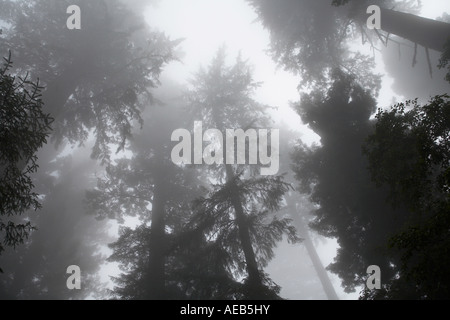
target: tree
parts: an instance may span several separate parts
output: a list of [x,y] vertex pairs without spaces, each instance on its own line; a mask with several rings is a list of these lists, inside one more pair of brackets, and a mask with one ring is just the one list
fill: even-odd
[[[273,217],[271,222],[270,216],[280,209],[283,196],[290,188],[289,184],[285,183],[281,176],[259,177],[259,167],[255,165],[234,165],[226,163],[224,152],[223,165],[211,166],[210,180],[213,187],[208,196],[198,201],[196,207],[198,213],[194,218],[198,225],[204,225],[204,233],[209,242],[217,243],[224,250],[226,267],[231,277],[245,279],[237,296],[243,299],[276,299],[279,289],[262,270],[273,257],[273,248],[285,233],[291,241],[298,241],[294,228],[290,226],[288,219],[278,219]],[[223,132],[227,129],[252,128],[264,128],[267,124],[266,107],[256,102],[251,96],[258,84],[254,82],[250,69],[246,62],[239,56],[233,66],[228,67],[225,62],[226,57],[224,48],[221,48],[207,70],[202,69],[197,75],[188,96],[192,117],[203,119],[203,125]],[[249,159],[248,150],[244,158]]]
[[[112,145],[121,150],[125,149],[133,127],[142,123],[141,111],[153,102],[151,90],[159,85],[159,76],[163,66],[174,58],[173,49],[177,43],[172,41],[160,32],[152,30],[147,26],[142,13],[132,12],[124,1],[30,1],[26,0],[14,1],[1,1],[0,19],[5,27],[0,42],[2,47],[10,48],[16,58],[14,74],[20,75],[28,73],[32,76],[40,75],[46,90],[42,92],[45,103],[44,112],[49,112],[55,120],[51,137],[54,143],[45,145],[38,153],[41,169],[36,177],[36,185],[46,191],[41,192],[44,209],[48,204],[49,210],[33,219],[34,224],[45,230],[44,223],[59,221],[59,229],[66,232],[65,239],[52,230],[44,236],[32,237],[25,248],[17,252],[17,256],[8,255],[9,277],[15,279],[12,284],[8,281],[2,289],[3,293],[10,294],[10,298],[30,297],[35,298],[48,297],[45,292],[36,294],[35,290],[28,285],[36,278],[44,278],[43,274],[50,275],[55,271],[51,266],[60,267],[56,274],[66,270],[67,266],[61,266],[61,261],[67,261],[65,246],[70,246],[73,251],[84,250],[88,256],[95,251],[89,249],[92,244],[85,240],[91,237],[90,231],[96,226],[90,221],[89,228],[75,229],[73,225],[84,225],[88,220],[77,211],[70,219],[58,219],[66,214],[71,214],[76,207],[68,208],[56,200],[62,193],[55,189],[56,185],[62,190],[80,190],[69,183],[71,178],[63,179],[66,186],[54,182],[51,174],[58,173],[61,168],[55,165],[62,146],[89,143],[91,136],[95,138],[91,154],[95,158],[109,163]],[[66,29],[67,7],[74,4],[82,8],[82,30],[70,30]],[[33,270],[23,262],[31,263],[41,260]],[[97,270],[91,265],[87,264],[85,272]],[[67,297],[67,291],[54,291],[62,294],[59,298]],[[80,183],[89,188],[89,184],[80,178]],[[94,257],[91,262],[100,263]],[[78,222],[74,222],[73,217],[79,218]],[[44,244],[52,242],[52,247]],[[16,294],[21,291],[22,297]],[[54,144],[60,149],[55,150]],[[80,263],[86,260],[78,259]]]
[[[175,166],[169,158],[167,139],[175,128],[161,109],[159,116],[152,115],[154,122],[148,129],[151,133],[145,135],[146,147],[135,148],[135,157],[131,160],[121,160],[117,165],[108,169],[106,178],[99,180],[98,189],[88,194],[93,210],[104,216],[125,212],[139,215],[145,223],[134,230],[123,228],[119,240],[110,246],[115,250],[110,260],[120,262],[125,272],[116,281],[114,296],[121,299],[218,299],[273,298],[276,287],[260,269],[273,257],[272,248],[286,231],[292,240],[296,240],[295,232],[285,219],[266,222],[268,213],[279,208],[283,193],[290,187],[278,177],[268,178],[255,177],[247,179],[242,178],[243,172],[236,174],[232,166],[216,167],[212,170],[189,170],[184,166]],[[214,62],[210,72],[201,72],[196,82],[198,86],[187,95],[191,112],[189,117],[177,117],[184,119],[200,116],[209,124],[224,128],[228,125],[238,126],[237,120],[247,121],[256,115],[261,106],[248,97],[254,83],[245,62],[239,60],[232,68],[225,67],[223,51]],[[202,185],[209,190],[208,194],[196,192],[193,184]],[[138,150],[151,150],[147,153],[148,160],[142,159],[144,155]],[[148,219],[149,214],[148,204],[151,203],[151,224]],[[190,204],[195,197],[199,198],[191,209]],[[154,163],[147,168],[141,167],[144,163]],[[188,172],[191,177],[189,184],[185,177]],[[243,284],[239,279],[240,275],[247,279]],[[220,114],[223,122],[217,121]]]
[[[248,0],[257,12],[264,25],[271,32],[271,50],[275,60],[289,70],[299,73],[302,77],[302,85],[316,84],[322,84],[326,81],[331,70],[335,68],[340,68],[356,76],[361,84],[366,87],[371,87],[379,81],[371,74],[367,72],[371,59],[357,52],[353,52],[348,43],[361,35],[363,43],[368,42],[374,47],[376,39],[380,38],[384,44],[388,43],[389,35],[396,35],[426,48],[443,52],[445,43],[450,35],[450,24],[423,18],[408,13],[408,11],[417,11],[417,7],[413,5],[416,1],[406,1],[398,2],[389,0],[371,1],[335,1],[323,0],[317,1],[299,0],[282,0],[278,1],[262,0]],[[371,5],[381,6],[382,28],[385,32],[384,36],[381,30],[367,31],[367,8]],[[396,11],[392,10],[394,6]]]
[[302,238],[308,254],[310,258],[323,290],[328,300],[339,300],[335,290],[323,265],[317,252],[308,229],[308,222],[306,214],[311,210],[305,211],[305,203],[309,203],[308,199],[303,199],[303,202],[298,200],[298,196],[297,192],[290,192],[292,193],[286,196],[286,200],[290,216],[293,220],[293,224]]
[[[280,213],[284,213],[288,218],[292,219],[292,223],[296,228],[300,236],[303,240],[303,244],[309,257],[326,298],[330,300],[337,300],[339,299],[325,269],[315,248],[313,235],[308,225],[311,220],[311,214],[314,210],[314,206],[306,194],[301,194],[297,188],[286,193],[284,197],[286,205]],[[280,172],[286,173],[285,180],[292,185],[296,185],[296,182],[293,171],[291,169],[291,153],[297,143],[298,138],[296,133],[288,130],[286,125],[280,124],[280,138],[281,142],[280,149]],[[292,276],[288,274],[289,281],[292,282]],[[311,283],[311,276],[306,280]],[[302,282],[301,287],[307,286]],[[304,259],[304,255],[300,258]]]
[[390,278],[395,276],[399,262],[399,256],[389,251],[388,244],[390,237],[399,231],[409,212],[401,206],[393,210],[385,202],[386,195],[384,190],[378,190],[371,181],[367,166],[367,162],[362,153],[362,145],[372,129],[370,117],[375,110],[375,102],[370,93],[357,85],[352,77],[338,71],[334,75],[334,84],[328,92],[314,92],[302,97],[302,104],[298,106],[298,111],[302,118],[321,138],[320,145],[310,148],[302,144],[297,146],[293,155],[293,169],[300,184],[300,191],[311,194],[311,199],[318,207],[314,213],[314,218],[310,226],[324,236],[336,238],[340,247],[334,262],[327,268],[340,276],[347,292],[354,291],[356,287],[364,285],[367,277],[366,270],[369,265],[377,265],[381,267],[384,278]]
[[[444,52],[444,47],[450,36],[450,24],[440,21],[425,18],[411,14],[390,9],[388,7],[395,7],[393,2],[384,0],[376,4],[380,5],[382,21],[381,25],[381,29],[389,35],[391,34],[401,37],[426,48],[440,52]],[[354,17],[360,28],[366,26],[367,17],[364,13],[369,6],[375,3],[371,1],[333,0],[333,5],[337,6],[350,5],[349,11],[356,13]],[[389,36],[386,39],[387,42]]]
[[402,262],[399,275],[388,283],[383,290],[375,295],[366,292],[366,298],[399,298],[398,288],[408,282],[411,289],[410,295],[417,299],[447,299],[450,295],[450,279],[445,271],[449,256],[450,172],[450,96],[442,95],[433,98],[428,104],[421,106],[415,100],[397,104],[389,110],[379,110],[374,133],[370,135],[364,149],[368,157],[371,175],[378,186],[384,187],[389,191],[388,196],[389,203],[394,207],[404,204],[412,214],[401,231],[391,238],[390,245],[402,252]]
[[[38,170],[36,151],[46,142],[51,130],[52,118],[47,114],[43,113],[43,103],[41,99],[41,88],[39,81],[33,82],[26,78],[16,78],[8,73],[12,66],[11,53],[8,58],[4,58],[5,62],[0,71],[0,232],[1,236],[0,255],[4,249],[3,245],[15,247],[23,242],[34,228],[27,219],[13,219],[14,216],[19,216],[29,209],[38,210],[41,206],[38,196],[34,191],[34,185],[31,175]],[[25,167],[23,171],[18,168],[18,163]]]
[[[365,138],[372,130],[370,116],[375,110],[375,98],[380,87],[379,76],[372,74],[373,60],[350,47],[350,42],[360,36],[375,49],[375,39],[379,39],[386,45],[397,40],[390,38],[392,34],[413,42],[415,49],[411,50],[416,59],[418,45],[426,47],[427,61],[431,65],[429,49],[443,52],[450,33],[450,24],[423,18],[413,15],[415,8],[412,1],[333,1],[334,9],[329,1],[299,1],[287,0],[281,1],[251,0],[265,27],[271,31],[271,50],[275,60],[289,70],[301,74],[301,85],[305,86],[309,93],[303,96],[298,111],[304,123],[308,124],[321,138],[321,144],[315,148],[309,148],[301,144],[297,148],[293,159],[294,169],[301,184],[303,192],[311,193],[313,202],[321,207],[316,211],[312,227],[324,235],[337,238],[341,248],[333,264],[328,268],[340,275],[347,291],[365,283],[367,265],[374,264],[381,266],[385,276],[391,280],[400,270],[400,254],[388,247],[390,237],[400,232],[410,215],[408,208],[403,204],[393,209],[385,205],[386,189],[374,189],[366,169],[367,161],[361,154],[361,147]],[[367,31],[366,24],[368,16],[366,10],[370,4],[381,6],[382,28],[385,34],[381,30]],[[407,296],[407,285],[397,288],[400,295]],[[441,67],[447,66],[445,51],[441,60]]]
[[[52,138],[57,144],[66,140],[73,144],[85,142],[93,129],[96,139],[93,149],[93,157],[107,161],[110,153],[108,144],[113,143],[122,149],[130,135],[134,121],[142,121],[140,114],[152,98],[149,90],[157,86],[159,75],[164,65],[174,59],[173,49],[178,42],[170,40],[160,32],[150,30],[143,17],[133,13],[122,1],[59,1],[55,0],[35,1],[3,1],[0,17],[9,27],[4,29],[4,36],[0,40],[1,45],[12,51],[16,59],[17,73],[29,72],[31,76],[38,74],[46,88],[42,98],[46,101],[45,110],[55,118],[54,129]],[[66,11],[69,5],[79,5],[83,10],[83,25],[81,30],[69,30],[65,28],[67,16]]]
[[104,175],[98,178],[97,187],[86,194],[89,205],[89,211],[101,219],[107,218],[116,220],[122,224],[131,216],[139,219],[138,228],[122,227],[118,240],[109,246],[114,251],[108,260],[119,263],[123,273],[114,279],[116,285],[111,296],[117,299],[183,299],[189,297],[180,287],[187,288],[186,284],[177,274],[177,270],[183,267],[184,260],[177,256],[175,249],[177,241],[173,239],[180,234],[190,217],[190,204],[201,192],[196,173],[192,170],[176,166],[170,158],[170,135],[183,121],[181,110],[182,101],[173,98],[179,94],[178,90],[171,89],[168,95],[164,94],[167,100],[171,100],[170,104],[156,106],[146,114],[146,125],[140,134],[135,135],[130,149],[132,156],[117,160],[115,164],[111,164],[107,167]]
[[[74,150],[73,154],[68,155],[54,159],[52,154],[39,158],[39,163],[46,163],[45,168],[52,174],[44,179],[42,173],[36,183],[36,192],[42,195],[41,200],[43,205],[37,214],[28,214],[26,218],[38,228],[23,245],[13,250],[6,250],[2,258],[2,266],[5,274],[0,278],[0,299],[41,300],[69,300],[92,298],[105,298],[105,285],[100,277],[100,267],[106,258],[103,247],[113,239],[109,236],[110,226],[104,222],[97,221],[91,216],[85,214],[84,194],[86,189],[91,188],[95,185],[94,175],[98,168],[95,160],[90,159],[90,151],[81,147]],[[66,273],[70,265],[78,265],[81,270],[81,290],[69,290],[66,285],[66,280],[70,275]]]

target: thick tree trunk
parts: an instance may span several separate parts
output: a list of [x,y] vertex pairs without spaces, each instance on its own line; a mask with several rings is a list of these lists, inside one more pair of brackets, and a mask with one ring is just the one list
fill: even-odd
[[450,35],[450,24],[434,20],[421,17],[415,15],[382,8],[381,11],[381,29],[386,32],[403,38],[409,40],[422,46],[439,52],[444,52],[444,46],[449,39]]
[[[262,291],[262,281],[252,244],[246,218],[242,205],[239,194],[236,188],[233,188],[231,198],[232,203],[235,210],[235,216],[238,227],[239,236],[244,254],[245,257],[248,276],[248,292],[249,296],[247,298],[256,300],[265,298]],[[233,171],[231,165],[226,165],[227,180],[231,182],[234,178]]]
[[328,300],[339,300],[335,290],[321,261],[319,257],[312,241],[309,235],[309,231],[308,231],[302,218],[299,214],[296,208],[295,202],[291,199],[287,199],[289,208],[291,209],[291,215],[295,225],[301,236],[304,240],[303,242],[307,250],[308,254],[311,259],[312,263],[321,283]]
[[151,300],[159,300],[166,299],[165,284],[165,252],[164,248],[165,238],[165,194],[163,177],[161,177],[157,174],[155,181],[155,186],[152,204],[152,217],[150,241],[149,245],[148,286],[149,290],[147,298]]

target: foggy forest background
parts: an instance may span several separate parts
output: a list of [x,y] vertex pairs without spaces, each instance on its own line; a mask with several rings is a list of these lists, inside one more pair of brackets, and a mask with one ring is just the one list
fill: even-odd
[[[421,1],[369,0],[241,0],[258,16],[258,21],[271,36],[267,52],[279,68],[296,77],[298,96],[289,106],[301,119],[295,128],[280,119],[277,107],[256,99],[255,93],[262,84],[254,75],[258,68],[250,56],[230,54],[224,42],[191,76],[188,85],[164,71],[185,58],[184,39],[175,38],[144,15],[150,6],[157,8],[164,0],[0,0],[0,79],[0,299],[333,299],[355,297],[362,299],[449,299],[450,293],[450,100],[449,96],[450,16],[444,12],[435,20],[420,18]],[[204,129],[280,129],[280,170],[276,176],[261,176],[259,165],[177,165],[171,160],[172,134],[178,127],[193,131],[195,121],[202,121]],[[371,4],[381,7],[382,30],[369,30],[366,10]],[[381,267],[381,290],[366,289],[367,267],[374,265]],[[82,290],[69,290],[66,284],[68,265],[80,266]],[[81,30],[69,30],[66,26],[69,5],[81,7]],[[325,264],[317,249],[335,241],[338,247],[330,264]],[[382,97],[388,104],[379,104],[385,76],[389,75],[396,96]],[[306,139],[299,127],[308,129],[314,140]]]

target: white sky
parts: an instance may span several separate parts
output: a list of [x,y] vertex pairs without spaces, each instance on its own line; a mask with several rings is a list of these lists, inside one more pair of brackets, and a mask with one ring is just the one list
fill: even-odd
[[[301,126],[300,118],[289,106],[289,101],[299,101],[297,87],[300,79],[278,68],[266,53],[270,41],[268,31],[264,30],[261,24],[256,21],[257,16],[244,0],[163,0],[155,7],[149,8],[146,15],[150,24],[162,30],[173,39],[186,38],[181,46],[185,54],[182,63],[172,63],[165,71],[166,75],[172,76],[180,82],[185,84],[201,65],[206,66],[211,60],[218,48],[222,45],[226,45],[231,60],[240,52],[255,67],[254,71],[255,79],[264,83],[255,97],[262,103],[280,107],[279,111],[273,115],[275,119],[284,121],[296,129],[300,129],[306,143],[311,142],[317,137]],[[422,2],[423,6],[422,15],[431,18],[441,16],[444,11],[450,12],[450,0],[427,0]],[[336,246],[335,241],[329,241],[327,245],[319,247],[319,253],[324,265],[330,264],[335,254]],[[387,78],[381,93],[380,104],[390,104],[394,95],[390,89],[391,81]],[[346,295],[339,288],[340,280],[333,276],[332,280],[338,291],[338,295],[343,299],[350,299],[357,298],[359,294]]]

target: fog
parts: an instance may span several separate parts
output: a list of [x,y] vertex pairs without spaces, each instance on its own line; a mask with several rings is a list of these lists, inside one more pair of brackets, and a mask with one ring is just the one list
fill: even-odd
[[[367,1],[251,0],[108,0],[0,0],[0,46],[3,59],[0,75],[0,300],[265,300],[448,299],[450,280],[438,265],[447,266],[448,246],[450,124],[449,71],[450,4],[445,0],[414,1],[386,0]],[[381,29],[368,29],[368,5],[380,6]],[[381,275],[368,269],[376,265]]]

